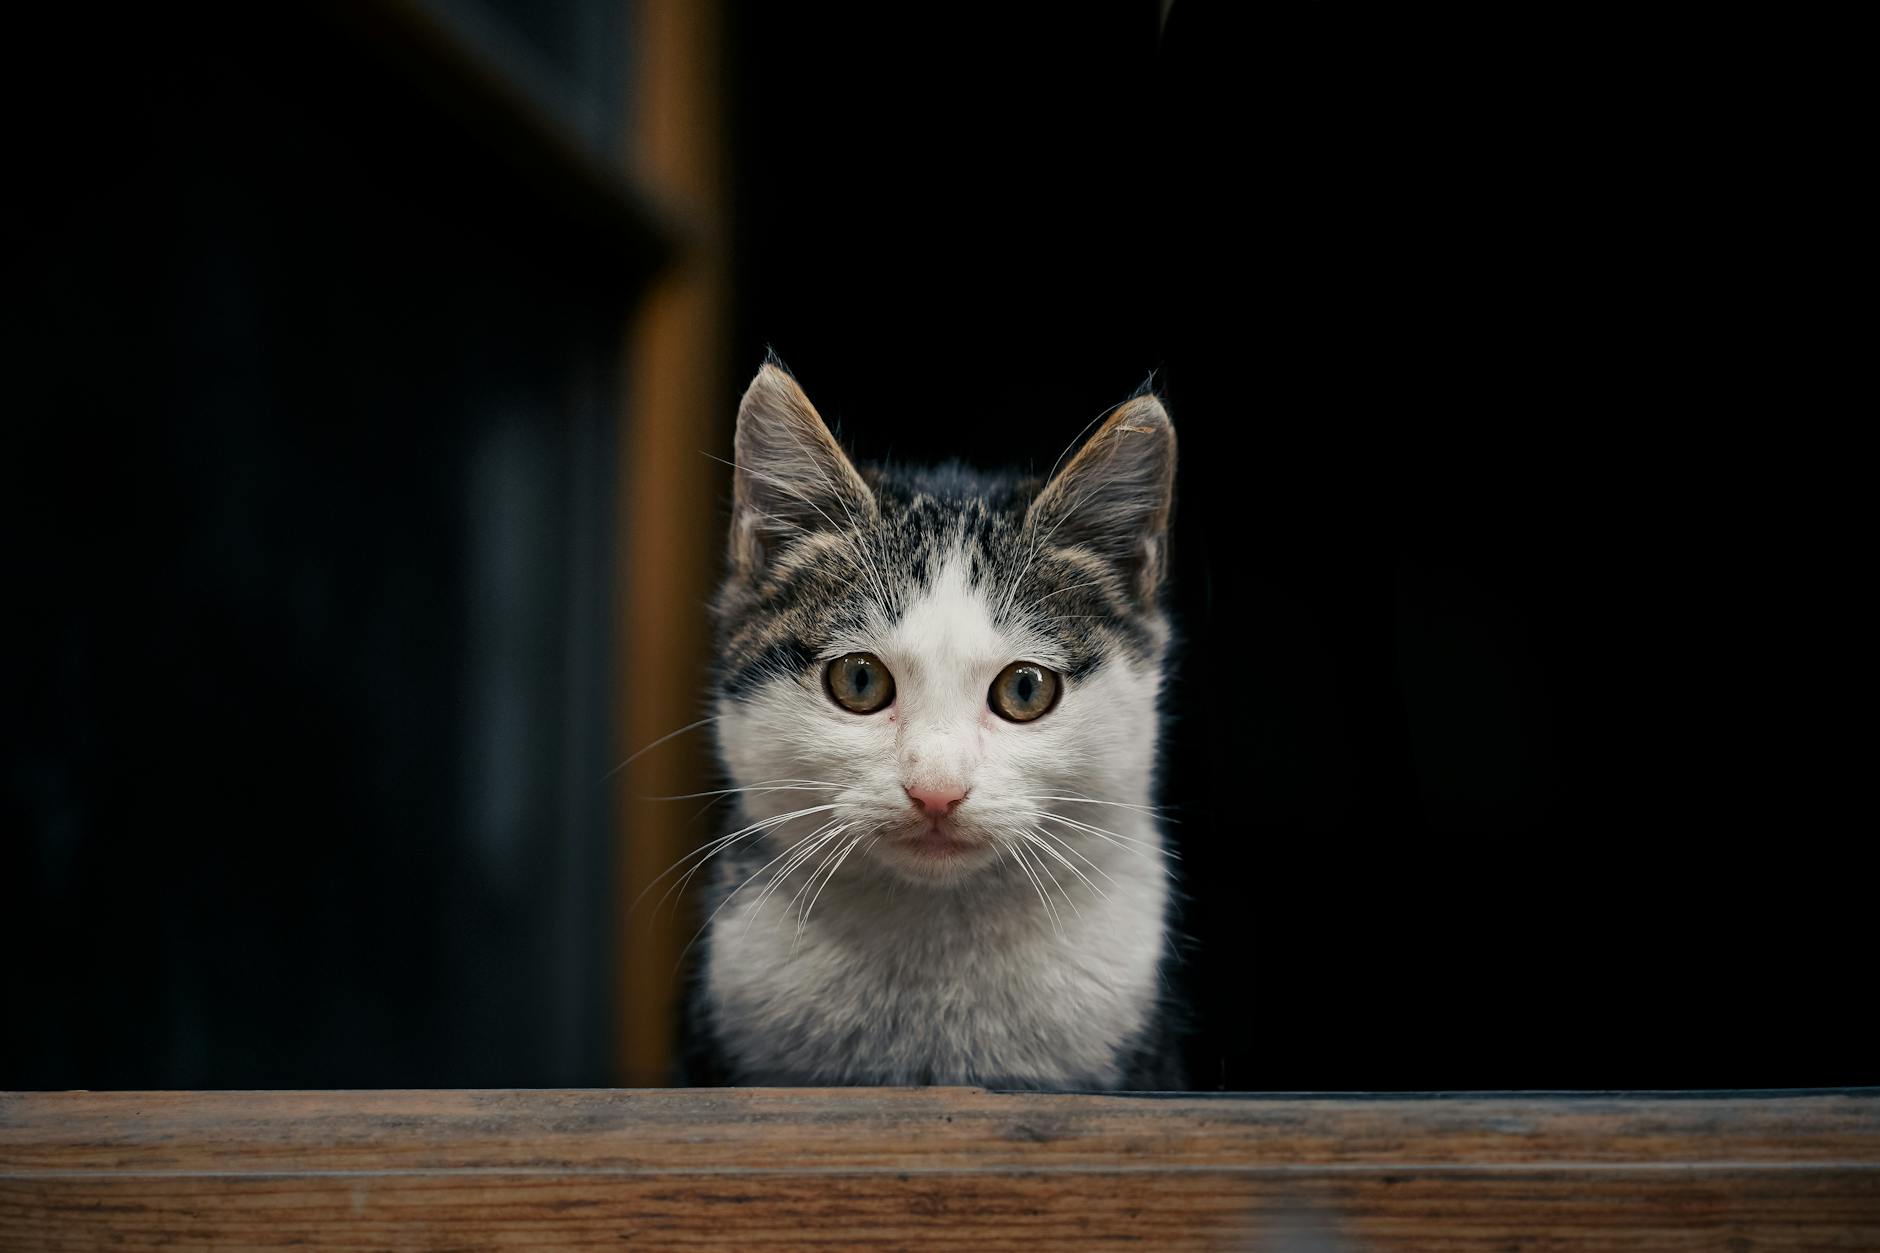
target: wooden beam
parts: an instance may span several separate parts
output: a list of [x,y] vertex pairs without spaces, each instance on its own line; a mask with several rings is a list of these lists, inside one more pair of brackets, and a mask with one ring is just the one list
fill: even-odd
[[1880,1247],[1880,1091],[1714,1094],[1150,1097],[991,1093],[974,1089],[735,1090],[22,1094],[0,1095],[0,1249],[70,1250],[187,1247],[428,1249],[471,1246],[793,1249],[901,1247],[1044,1251],[1132,1245],[1158,1249],[1869,1249]]
[[[635,6],[637,62],[630,165],[681,222],[688,248],[655,282],[631,329],[624,351],[625,401],[621,420],[620,563],[615,610],[620,638],[615,722],[620,757],[627,757],[700,719],[705,714],[711,631],[707,610],[719,565],[725,473],[715,456],[728,459],[735,395],[725,342],[729,302],[719,6],[716,0],[645,0]],[[656,799],[698,792],[710,785],[711,733],[701,726],[635,758],[616,778],[615,1080],[632,1086],[670,1084],[680,953],[691,931],[684,899],[661,907],[656,878],[711,830],[694,819],[701,804]]]

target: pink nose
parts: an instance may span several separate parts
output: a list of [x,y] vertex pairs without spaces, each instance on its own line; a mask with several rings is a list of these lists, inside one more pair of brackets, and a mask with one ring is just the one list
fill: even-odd
[[930,816],[939,817],[949,813],[965,799],[966,793],[965,789],[949,786],[936,788],[916,787],[903,788],[916,806]]

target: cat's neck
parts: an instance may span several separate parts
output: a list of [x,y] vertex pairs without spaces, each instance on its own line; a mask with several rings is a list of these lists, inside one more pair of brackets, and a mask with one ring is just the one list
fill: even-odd
[[[1024,869],[1010,856],[958,884],[909,884],[878,865],[853,860],[813,883],[807,865],[774,885],[750,883],[729,899],[714,926],[707,978],[730,1053],[742,1062],[745,1082],[1110,1084],[1121,1048],[1153,1014],[1169,887],[1159,833],[1147,815],[1130,812],[1106,825],[1113,839],[1084,838],[1064,846],[1063,862],[1033,850]],[[982,1069],[986,1058],[998,1058],[996,1074]]]

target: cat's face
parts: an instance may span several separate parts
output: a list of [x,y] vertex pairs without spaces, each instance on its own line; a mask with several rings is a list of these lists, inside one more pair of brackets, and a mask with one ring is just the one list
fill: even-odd
[[979,476],[959,469],[907,474],[854,468],[791,378],[767,365],[748,390],[740,412],[730,574],[720,598],[719,743],[746,819],[784,865],[845,854],[930,886],[961,882],[1001,859],[1071,874],[1076,842],[1096,837],[1078,824],[1116,831],[1117,820],[1079,816],[1146,797],[1156,742],[1156,703],[1167,631],[1156,601],[1165,555],[1174,452],[1173,430],[1159,401],[1143,396],[1116,411],[1050,483]]

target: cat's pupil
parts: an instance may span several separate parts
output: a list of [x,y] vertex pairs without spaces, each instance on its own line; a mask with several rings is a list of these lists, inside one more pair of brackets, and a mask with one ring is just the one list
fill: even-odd
[[854,671],[853,684],[858,693],[865,693],[871,683],[871,676],[866,666],[857,666]]
[[1018,678],[1016,687],[1018,699],[1021,704],[1029,704],[1033,697],[1035,686],[1033,679],[1029,674],[1022,673]]

